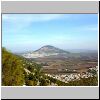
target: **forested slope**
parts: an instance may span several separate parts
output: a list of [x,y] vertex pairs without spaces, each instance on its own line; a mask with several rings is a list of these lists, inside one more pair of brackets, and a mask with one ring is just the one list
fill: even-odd
[[23,75],[24,71],[23,68],[23,64],[21,60],[19,59],[20,58],[15,55],[9,52],[4,48],[2,48],[2,85],[7,86],[17,86],[21,85],[19,86],[23,85],[24,81],[24,73]]

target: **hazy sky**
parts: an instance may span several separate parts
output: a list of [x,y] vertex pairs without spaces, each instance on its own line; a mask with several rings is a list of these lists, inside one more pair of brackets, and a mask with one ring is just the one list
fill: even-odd
[[5,47],[13,52],[21,52],[31,50],[29,51],[38,49],[41,47],[45,45],[50,45],[55,46],[62,49],[84,49],[97,50],[98,42],[98,15],[96,14],[3,14],[2,17],[2,46]]

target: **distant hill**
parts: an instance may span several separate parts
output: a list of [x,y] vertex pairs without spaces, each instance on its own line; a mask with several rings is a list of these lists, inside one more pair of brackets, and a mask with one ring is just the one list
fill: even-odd
[[39,49],[35,51],[22,54],[22,56],[24,56],[26,58],[34,58],[43,57],[52,56],[56,56],[60,55],[61,56],[70,54],[70,52],[60,49],[50,45],[45,45],[47,46],[44,46]]
[[39,49],[33,52],[42,53],[68,53],[70,52],[66,51],[63,50],[50,45],[45,45],[47,46],[44,46]]
[[88,59],[97,59],[98,55],[98,52],[96,51],[90,50],[92,51],[84,51],[84,53],[81,49],[81,52],[77,53],[73,52],[69,51],[71,52],[61,49],[60,49],[56,47],[50,45],[46,45],[34,51],[24,53],[18,54],[26,58],[45,58],[43,57],[50,58],[73,58]]

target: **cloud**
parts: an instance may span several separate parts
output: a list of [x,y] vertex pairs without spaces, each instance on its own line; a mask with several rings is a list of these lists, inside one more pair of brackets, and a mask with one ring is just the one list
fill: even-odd
[[82,28],[85,30],[88,31],[98,31],[98,25],[88,25]]
[[83,32],[81,31],[88,32],[97,32],[98,30],[98,25],[96,24],[89,24],[91,25],[86,25],[78,26],[71,28],[75,31],[73,32]]
[[[85,15],[81,15],[65,14],[3,14],[2,17],[2,38],[3,36],[2,42],[5,47],[7,46],[8,47],[13,49],[11,50],[19,50],[19,51],[27,48],[28,49],[35,48],[40,46],[49,44],[52,45],[65,48],[69,47],[69,48],[80,45],[79,49],[82,45],[82,43],[83,41],[85,45],[87,44],[88,45],[92,43],[93,46],[93,43],[91,42],[93,39],[94,45],[96,44],[97,34],[96,35],[98,28],[97,21],[95,21],[94,17],[92,20],[88,20],[91,18]],[[52,21],[54,23],[51,23]],[[95,34],[90,34],[93,33]],[[93,19],[93,23],[92,21]],[[49,21],[50,23],[48,23]],[[86,40],[86,43],[85,42]],[[85,46],[84,47],[85,49]]]
[[23,21],[28,22],[37,22],[44,21],[48,21],[61,18],[62,16],[63,18],[63,14],[3,14],[2,17],[3,21],[15,22],[13,21],[17,22],[15,21],[21,22],[25,22]]
[[93,31],[98,31],[98,27],[92,27],[88,28],[88,30]]
[[2,27],[6,29],[3,30],[10,32],[9,33],[18,31],[19,29],[19,31],[25,29],[26,27],[27,29],[29,25],[30,26],[32,23],[37,22],[45,22],[55,20],[60,19],[64,17],[64,14],[3,14],[2,17],[2,22],[4,26]]

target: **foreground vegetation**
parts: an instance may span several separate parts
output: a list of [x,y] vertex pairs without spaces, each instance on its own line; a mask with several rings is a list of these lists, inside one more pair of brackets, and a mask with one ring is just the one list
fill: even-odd
[[[83,78],[79,80],[75,81],[72,81],[68,83],[63,82],[53,78],[47,76],[43,74],[41,69],[42,65],[38,64],[36,64],[33,60],[29,60],[19,56],[13,54],[9,52],[4,48],[2,48],[2,85],[5,86],[24,86],[22,85],[31,86],[48,86],[54,84],[52,85],[61,86],[94,86],[98,85],[98,80],[97,76],[87,78]],[[27,71],[25,70],[26,68],[27,70]],[[94,71],[93,73],[95,73]]]
[[24,72],[23,68],[23,64],[21,60],[19,60],[19,57],[14,55],[6,50],[5,48],[2,48],[2,85],[7,86],[14,86],[19,85],[17,86],[23,85],[24,81],[24,76],[23,72]]

